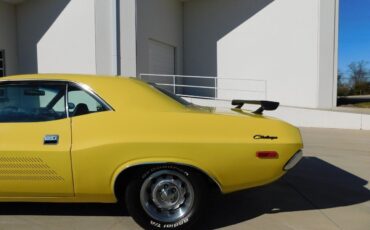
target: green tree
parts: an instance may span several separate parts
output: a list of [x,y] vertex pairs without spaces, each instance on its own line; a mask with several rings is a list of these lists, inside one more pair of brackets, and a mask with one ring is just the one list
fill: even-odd
[[370,90],[368,82],[369,74],[370,73],[368,67],[367,69],[368,62],[362,60],[362,61],[357,62],[353,62],[348,66],[349,68],[351,82],[352,86],[351,93],[353,95],[358,95],[369,94]]
[[342,71],[340,70],[338,70],[338,79],[337,86],[338,92],[338,96],[348,96],[351,90],[351,88],[349,84],[344,82],[344,79],[345,77]]

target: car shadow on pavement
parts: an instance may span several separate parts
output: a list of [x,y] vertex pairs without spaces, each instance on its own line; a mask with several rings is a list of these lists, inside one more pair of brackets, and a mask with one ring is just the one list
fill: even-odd
[[[369,182],[322,160],[315,157],[305,157],[294,169],[289,172],[281,179],[276,182],[269,185],[243,191],[226,195],[218,195],[212,196],[210,204],[201,224],[200,229],[212,229],[224,227],[250,220],[264,214],[271,214],[275,213],[332,208],[346,206],[365,202],[370,200],[370,191],[364,186]],[[60,204],[38,203],[0,203],[0,215],[39,215],[72,216],[128,216],[127,211],[119,205],[113,204]]]
[[275,213],[332,208],[352,205],[365,202],[370,200],[370,192],[365,186],[369,182],[316,157],[304,157],[300,163],[292,170],[279,180],[269,185],[243,191],[213,198],[211,204],[208,209],[207,214],[203,221],[201,229],[212,229],[224,227],[232,225],[252,219],[264,214],[271,214]]

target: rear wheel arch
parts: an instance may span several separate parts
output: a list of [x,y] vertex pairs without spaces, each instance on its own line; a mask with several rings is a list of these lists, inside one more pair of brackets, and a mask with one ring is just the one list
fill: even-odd
[[121,170],[115,178],[114,183],[114,193],[117,200],[121,202],[124,195],[125,190],[128,184],[133,177],[141,175],[151,168],[155,167],[166,166],[172,166],[177,167],[183,170],[190,170],[198,173],[203,176],[208,183],[211,189],[216,191],[222,194],[222,188],[219,182],[214,178],[204,171],[195,166],[185,164],[177,163],[167,162],[165,163],[143,163],[130,166],[125,168]]

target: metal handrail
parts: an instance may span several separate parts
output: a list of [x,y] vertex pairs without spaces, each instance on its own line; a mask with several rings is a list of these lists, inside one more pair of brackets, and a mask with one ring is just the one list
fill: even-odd
[[208,76],[204,76],[180,75],[175,75],[157,74],[152,74],[142,73],[140,74],[139,75],[139,79],[142,79],[142,76],[154,76],[165,77],[174,77],[189,78],[206,79],[217,79],[234,80],[243,80],[250,81],[265,82],[266,80],[259,79],[255,79],[237,78],[230,78],[224,77]]
[[[202,76],[180,75],[155,74],[142,73],[137,77],[142,80],[145,77],[160,77],[171,78],[172,83],[167,83],[153,82],[160,86],[166,86],[173,87],[172,89],[173,93],[177,95],[183,97],[190,97],[202,99],[207,99],[220,100],[218,97],[218,92],[221,91],[249,92],[252,93],[263,93],[266,100],[267,98],[267,81],[265,80],[257,79],[235,78],[218,77],[208,76]],[[259,82],[264,84],[264,90],[256,90],[240,89],[224,88],[220,87],[218,80],[239,81]],[[214,97],[192,95],[182,94],[177,93],[176,90],[178,87],[185,88],[193,88],[209,90],[214,90]],[[200,80],[205,79],[209,79],[214,80],[214,86],[197,85],[189,84],[177,84],[177,78],[199,79]]]
[[[215,89],[216,87],[201,86],[191,85],[185,85],[175,84],[177,85],[172,84],[160,83],[156,83],[156,85],[165,86],[183,87],[186,88],[192,88],[209,89]],[[232,91],[247,92],[251,92],[262,93],[266,91],[258,90],[249,90],[233,89],[228,89],[222,88],[217,90]]]

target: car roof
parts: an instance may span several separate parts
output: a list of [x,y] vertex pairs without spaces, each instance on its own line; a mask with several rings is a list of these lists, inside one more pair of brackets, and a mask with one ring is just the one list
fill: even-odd
[[124,79],[129,81],[130,77],[123,77],[98,75],[76,74],[28,74],[24,75],[17,75],[0,78],[0,81],[22,80],[42,80],[67,81],[83,83],[88,84],[92,83],[96,81],[100,81],[118,79]]
[[183,106],[164,95],[164,94],[152,89],[149,85],[133,77],[125,77],[93,75],[71,74],[32,74],[28,75],[17,75],[8,77],[0,78],[0,82],[3,81],[41,80],[50,81],[65,81],[69,82],[82,83],[88,86],[111,106],[117,111],[129,108],[134,109],[157,110],[174,110],[182,109]]

